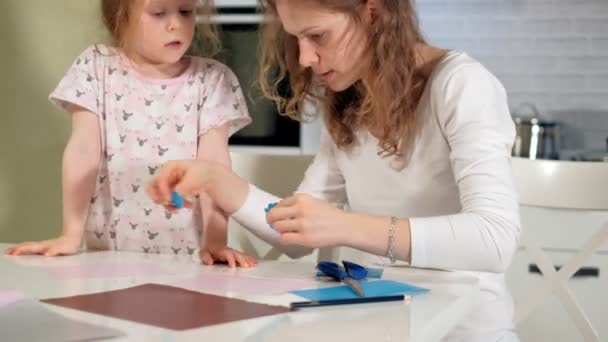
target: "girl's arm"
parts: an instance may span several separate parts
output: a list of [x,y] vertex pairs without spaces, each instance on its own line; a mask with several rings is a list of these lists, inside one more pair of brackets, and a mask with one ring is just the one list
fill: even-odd
[[[244,255],[227,247],[228,231],[228,215],[218,206],[213,201],[210,196],[205,193],[200,193],[200,203],[203,216],[203,233],[201,237],[201,260],[206,264],[213,264],[215,260],[227,262],[229,266],[234,267],[238,264],[244,267],[249,267],[255,265],[255,259],[251,257]],[[204,134],[200,136],[199,140],[197,156],[198,160],[214,162],[223,166],[229,169],[231,168],[231,162],[228,144],[228,140],[230,132],[229,127],[229,122],[221,126],[211,129]]]
[[97,115],[75,105],[68,105],[68,109],[72,114],[72,126],[71,135],[64,150],[62,166],[62,193],[63,213],[62,234],[58,238],[44,241],[23,243],[7,250],[7,254],[15,255],[28,254],[43,254],[49,256],[73,254],[77,252],[81,244],[86,221],[101,159],[101,142],[99,122]]

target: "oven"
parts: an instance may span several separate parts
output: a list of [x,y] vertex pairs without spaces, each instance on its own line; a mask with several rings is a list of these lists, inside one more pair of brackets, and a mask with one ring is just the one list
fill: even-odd
[[[274,103],[262,97],[256,82],[258,70],[257,52],[259,39],[258,31],[261,23],[268,19],[261,14],[256,0],[215,0],[216,12],[211,20],[218,25],[223,48],[222,53],[216,58],[226,64],[238,77],[244,92],[252,122],[249,126],[234,134],[230,139],[230,146],[282,148],[284,150],[292,150],[298,153],[314,153],[318,148],[321,127],[318,122],[303,124],[284,116],[279,115]],[[289,89],[286,83],[281,92],[287,93]]]

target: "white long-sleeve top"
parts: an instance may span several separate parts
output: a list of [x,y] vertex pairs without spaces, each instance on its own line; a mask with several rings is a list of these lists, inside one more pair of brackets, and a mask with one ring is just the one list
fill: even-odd
[[[357,134],[358,145],[350,150],[339,150],[327,133],[323,135],[320,149],[297,191],[342,205],[354,212],[409,218],[411,227],[411,266],[472,272],[479,277],[482,290],[504,308],[492,308],[505,312],[505,316],[496,320],[497,326],[486,326],[485,329],[509,329],[511,308],[502,273],[506,270],[516,249],[520,230],[518,206],[509,157],[516,132],[508,108],[506,92],[498,80],[480,64],[464,53],[452,51],[434,68],[418,106],[419,132],[414,144],[410,161],[406,167],[398,167],[393,158],[380,157],[377,139],[367,132]],[[233,216],[237,221],[271,244],[278,245],[278,234],[270,229],[265,219],[264,206],[279,199],[252,186],[244,205]],[[293,256],[299,256],[307,250],[297,247],[289,247],[284,251]],[[388,227],[379,227],[378,238],[386,239]],[[372,261],[383,261],[372,255]]]

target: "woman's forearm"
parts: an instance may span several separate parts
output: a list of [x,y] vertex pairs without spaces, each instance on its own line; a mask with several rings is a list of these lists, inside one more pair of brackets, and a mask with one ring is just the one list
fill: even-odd
[[[345,213],[344,220],[341,231],[342,239],[342,244],[365,252],[381,256],[387,256],[389,241],[389,233],[390,217],[369,215],[356,213]],[[394,231],[394,238],[392,250],[396,259],[410,262],[411,256],[411,239],[409,219],[398,219]]]

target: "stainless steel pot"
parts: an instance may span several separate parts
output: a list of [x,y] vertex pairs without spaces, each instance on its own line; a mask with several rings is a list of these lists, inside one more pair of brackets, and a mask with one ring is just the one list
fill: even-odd
[[514,156],[532,159],[559,159],[559,150],[560,128],[557,122],[540,119],[540,114],[535,105],[526,103],[521,106],[528,108],[532,111],[532,115],[524,116],[521,112],[514,114],[514,120],[516,128],[516,137],[512,151],[512,155]]

